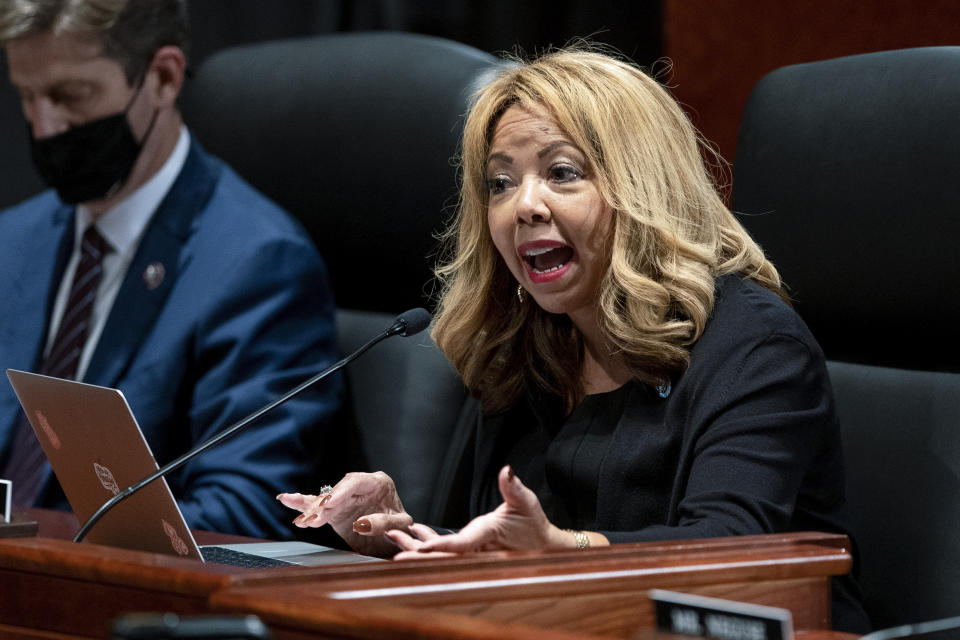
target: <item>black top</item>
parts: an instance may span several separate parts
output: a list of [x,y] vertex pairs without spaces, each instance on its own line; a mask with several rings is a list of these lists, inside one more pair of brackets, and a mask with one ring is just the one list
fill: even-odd
[[[492,510],[501,502],[496,479],[500,467],[509,462],[522,481],[537,493],[551,522],[561,527],[600,531],[613,543],[729,536],[805,530],[846,533],[843,524],[844,480],[839,426],[823,353],[801,319],[777,296],[754,282],[730,275],[718,279],[714,309],[702,335],[692,348],[689,368],[659,390],[634,381],[614,391],[589,396],[565,419],[560,399],[531,391],[505,413],[483,416],[476,424],[476,439],[462,461],[472,466],[469,509],[471,517]],[[857,604],[851,608],[835,600],[834,627],[859,632],[866,628]]]
[[[611,437],[621,418],[629,398],[635,393],[648,394],[647,388],[640,384],[628,384],[614,391],[588,396],[578,405],[570,416],[564,419],[561,402],[557,398],[528,396],[525,406],[509,412],[509,418],[488,418],[482,426],[483,442],[497,447],[488,458],[510,465],[527,486],[537,494],[548,518],[559,527],[597,530],[596,510],[600,470]],[[484,513],[493,509],[502,502],[495,473],[488,473],[485,483],[476,482],[472,502],[474,514]]]

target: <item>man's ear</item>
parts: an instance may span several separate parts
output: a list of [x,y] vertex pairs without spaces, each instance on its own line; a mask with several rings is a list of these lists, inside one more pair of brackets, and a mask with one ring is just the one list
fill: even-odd
[[175,105],[183,84],[186,65],[186,58],[181,48],[171,45],[160,48],[154,55],[148,70],[155,72],[158,82],[154,90],[156,95],[157,106],[161,108],[171,107]]

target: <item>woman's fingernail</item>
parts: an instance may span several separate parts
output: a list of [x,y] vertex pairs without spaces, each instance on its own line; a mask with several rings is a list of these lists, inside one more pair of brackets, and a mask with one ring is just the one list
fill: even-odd
[[276,497],[277,500],[280,500],[283,495],[282,492],[280,495],[279,493]]
[[322,507],[323,506],[328,502],[332,495],[333,494],[326,494],[326,495],[322,497],[318,504],[318,506]]
[[511,465],[508,465],[507,468],[508,476],[508,480],[513,480],[515,476],[514,472]]
[[357,533],[368,533],[372,530],[372,526],[369,520],[362,518],[353,523],[353,531]]
[[306,514],[302,514],[298,516],[293,520],[293,524],[300,526],[305,520]]
[[319,518],[319,514],[312,514],[303,519],[302,523],[305,524],[309,523]]

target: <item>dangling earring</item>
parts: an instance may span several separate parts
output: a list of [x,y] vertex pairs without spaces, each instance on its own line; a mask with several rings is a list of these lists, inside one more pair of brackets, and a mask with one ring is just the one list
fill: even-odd
[[520,284],[518,282],[516,293],[518,299],[521,304],[523,304],[525,298],[524,294],[524,290]]

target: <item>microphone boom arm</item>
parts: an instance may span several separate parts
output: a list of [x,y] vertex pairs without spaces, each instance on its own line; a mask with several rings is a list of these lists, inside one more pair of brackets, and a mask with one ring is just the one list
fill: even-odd
[[[417,326],[419,317],[409,318],[411,312],[407,312],[396,319],[392,326],[373,338],[357,350],[304,382],[278,399],[250,414],[200,445],[165,465],[149,475],[118,493],[108,500],[86,521],[73,538],[73,542],[80,542],[100,519],[114,506],[145,486],[180,467],[195,456],[222,442],[264,414],[283,404],[317,382],[347,365],[379,342],[394,335],[410,336],[424,328]],[[430,315],[423,311],[428,321]]]

